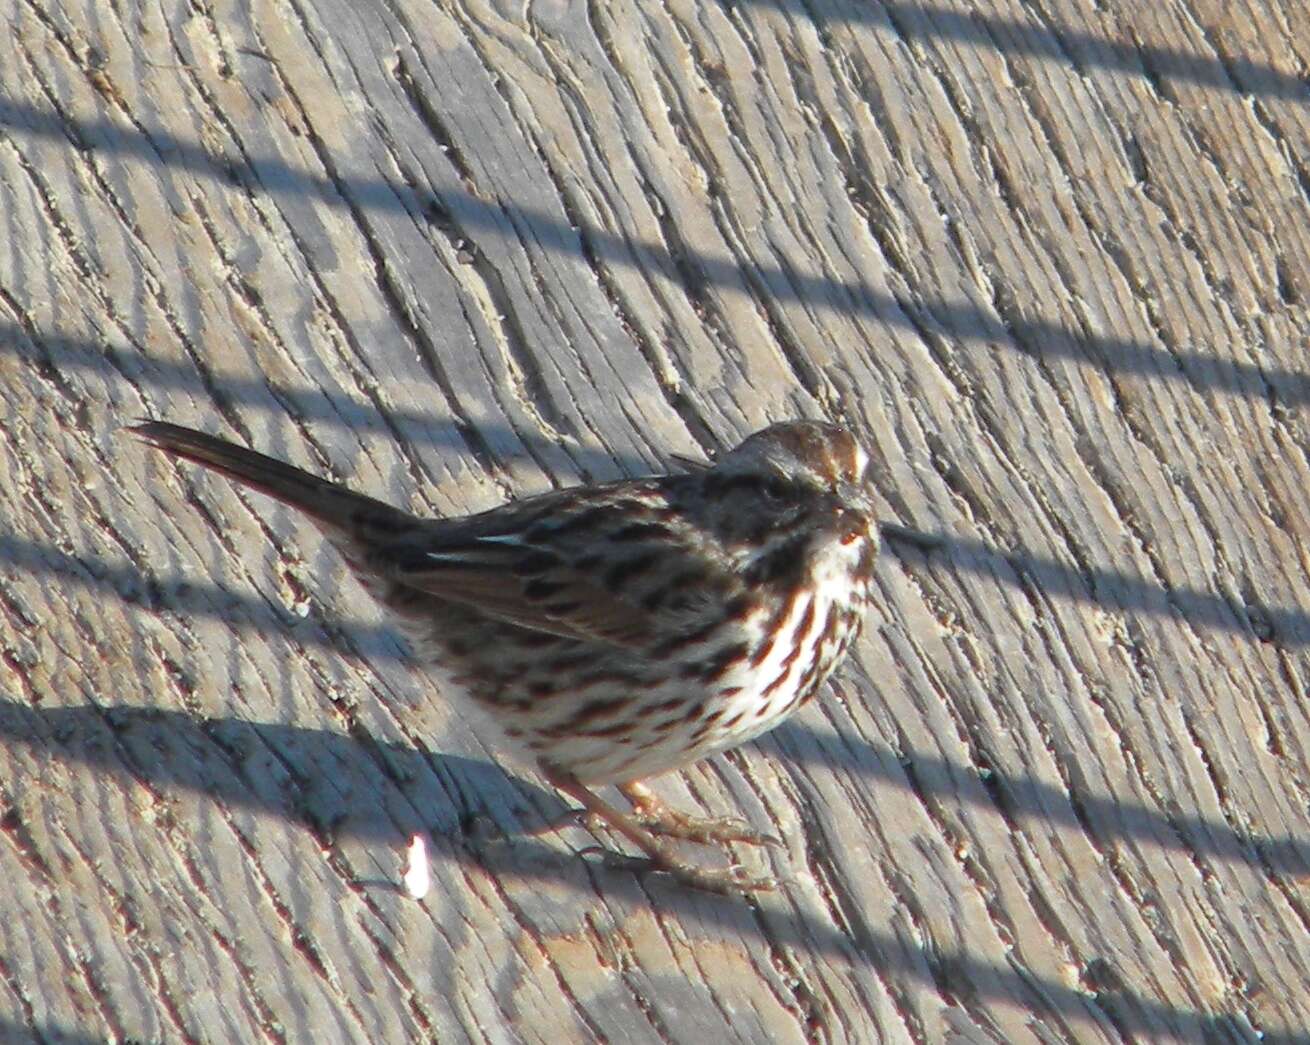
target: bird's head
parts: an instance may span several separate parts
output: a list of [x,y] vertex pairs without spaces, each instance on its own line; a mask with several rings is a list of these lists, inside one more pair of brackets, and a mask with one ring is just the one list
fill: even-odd
[[867,476],[870,456],[849,431],[837,425],[813,420],[778,423],[755,433],[717,461],[705,476],[705,492],[717,502],[720,532],[737,536],[758,548],[787,545],[803,556],[823,545],[845,547],[851,555],[864,560],[877,541],[873,506]]

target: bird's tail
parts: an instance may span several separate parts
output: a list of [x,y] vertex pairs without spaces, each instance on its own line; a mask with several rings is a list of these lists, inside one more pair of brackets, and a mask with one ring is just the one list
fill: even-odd
[[312,475],[291,465],[202,432],[164,422],[150,421],[131,427],[132,433],[159,449],[215,470],[303,512],[327,530],[350,536],[360,535],[360,531],[401,529],[414,522],[412,517],[384,503],[354,492],[341,485]]

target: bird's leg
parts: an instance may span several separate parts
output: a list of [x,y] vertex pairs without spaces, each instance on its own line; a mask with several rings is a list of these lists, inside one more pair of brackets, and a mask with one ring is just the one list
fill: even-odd
[[679,838],[702,844],[734,842],[756,845],[769,845],[781,848],[782,844],[778,838],[754,829],[745,820],[729,817],[696,817],[668,806],[644,784],[637,780],[618,785],[618,789],[633,806],[635,819],[643,827],[655,834]]
[[604,849],[598,849],[606,866],[638,873],[653,871],[664,872],[693,887],[721,893],[776,889],[776,879],[771,876],[751,877],[738,867],[707,869],[683,860],[670,845],[659,838],[630,815],[620,811],[598,796],[571,775],[543,766],[545,777],[555,787],[580,803],[589,814],[612,831],[622,836],[646,854],[645,858],[632,857]]

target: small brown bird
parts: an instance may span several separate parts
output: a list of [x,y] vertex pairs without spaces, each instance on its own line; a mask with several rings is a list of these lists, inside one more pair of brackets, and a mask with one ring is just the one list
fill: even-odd
[[[738,868],[708,869],[687,861],[660,835],[705,843],[774,841],[734,819],[696,819],[665,806],[640,781],[757,737],[811,699],[857,637],[867,608],[878,538],[865,476],[869,456],[846,430],[824,422],[781,423],[755,433],[712,465],[686,474],[611,482],[550,492],[467,517],[425,520],[224,440],[171,424],[148,421],[132,431],[161,450],[209,467],[309,515],[409,639],[420,663],[440,664],[511,740],[530,755],[550,782],[646,854],[645,861],[605,853],[614,865],[668,872],[697,887],[720,891],[774,887],[772,877],[749,877]],[[590,789],[615,783],[634,809],[623,813]]]

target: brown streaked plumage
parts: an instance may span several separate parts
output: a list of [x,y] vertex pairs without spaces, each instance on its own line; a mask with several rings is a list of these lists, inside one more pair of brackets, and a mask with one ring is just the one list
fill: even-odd
[[[709,889],[768,888],[773,881],[690,864],[657,834],[707,842],[768,840],[737,821],[694,820],[665,807],[638,781],[754,738],[813,697],[857,636],[869,599],[877,535],[864,479],[868,457],[850,433],[832,424],[807,421],[778,424],[756,433],[712,465],[690,473],[583,486],[517,501],[473,516],[426,521],[224,440],[164,422],[145,422],[132,430],[154,446],[227,475],[303,512],[315,522],[410,640],[420,663],[441,666],[557,786],[646,853],[649,865]],[[635,815],[617,811],[590,788],[615,783],[634,806]]]

